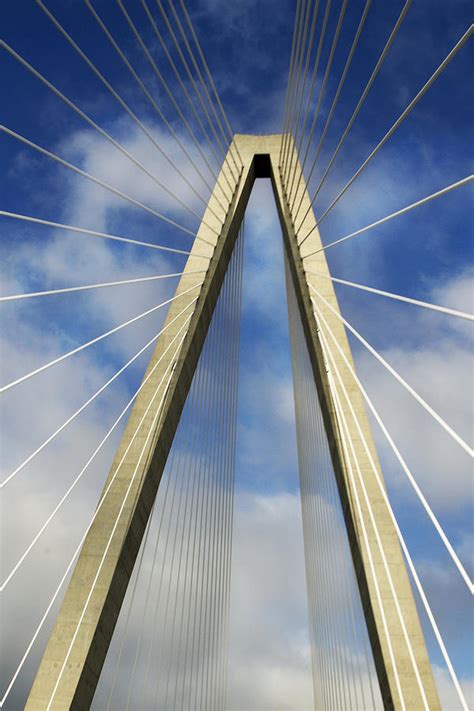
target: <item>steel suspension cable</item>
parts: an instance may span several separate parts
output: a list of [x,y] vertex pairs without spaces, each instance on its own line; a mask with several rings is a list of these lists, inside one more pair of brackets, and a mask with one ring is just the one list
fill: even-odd
[[[437,518],[428,503],[409,468],[389,433],[376,409],[362,384],[356,375],[354,370],[350,365],[342,350],[338,346],[338,350],[356,382],[362,395],[370,410],[374,416],[390,446],[401,466],[411,485],[415,491],[422,505],[433,524],[449,554],[471,593],[474,594],[474,585],[457,555]],[[329,333],[332,333],[329,328],[318,306],[312,298],[311,299],[313,304],[319,316],[325,324]]]
[[34,376],[54,365],[81,351],[141,319],[193,290],[202,286],[202,282],[194,286],[153,307],[100,335],[56,358],[28,373],[0,388],[0,393],[4,392]]
[[[334,708],[344,708],[349,710],[357,707],[355,700],[356,694],[354,674],[348,670],[347,648],[350,636],[348,608],[352,608],[352,602],[347,583],[347,576],[352,567],[349,552],[343,542],[345,528],[335,482],[333,468],[327,444],[327,439],[321,413],[316,419],[316,412],[319,406],[315,389],[311,387],[312,398],[308,397],[312,422],[317,419],[317,425],[313,424],[313,429],[317,427],[319,442],[323,441],[325,445],[324,467],[325,471],[322,491],[324,498],[319,502],[318,509],[312,515],[323,522],[319,524],[321,534],[313,533],[313,542],[319,542],[318,561],[322,556],[326,563],[326,573],[322,575],[325,582],[323,588],[326,605],[330,604],[332,592],[338,584],[341,588],[340,593],[343,597],[339,612],[334,615],[335,619],[332,622],[324,609],[320,607],[319,613],[315,613],[315,621],[323,615],[328,617],[326,628],[326,643],[329,647],[329,652],[336,659],[333,663],[333,673],[336,682],[334,690],[336,697]],[[333,557],[324,555],[324,547],[329,538],[333,545],[345,551],[345,566],[348,572],[342,575]],[[312,461],[317,461],[316,439],[312,451]],[[335,527],[334,514],[339,511],[339,525]],[[313,476],[319,476],[318,470],[314,470]],[[309,360],[306,367],[310,368]]]
[[370,154],[322,214],[317,222],[319,224],[329,213],[369,163],[377,154],[397,129],[409,115],[413,109],[436,80],[470,38],[474,30],[474,25],[471,25],[431,76],[394,123]]
[[[153,646],[158,635],[157,629],[158,613],[160,605],[162,584],[166,562],[166,558],[168,547],[169,534],[172,518],[174,511],[174,505],[178,483],[175,468],[175,464],[181,433],[185,428],[185,424],[180,424],[179,430],[175,436],[172,449],[169,454],[166,468],[164,473],[165,481],[165,489],[158,528],[152,565],[150,573],[150,584],[152,584],[155,574],[155,570],[158,557],[158,547],[162,540],[162,529],[165,518],[165,513],[168,508],[168,525],[165,540],[165,549],[163,553],[158,591],[155,595],[155,607],[151,629],[152,633],[147,658],[147,664],[145,676],[145,682],[143,686],[142,709],[148,708],[147,696],[149,675]],[[186,413],[180,422],[186,423]],[[172,490],[171,501],[168,505],[169,495]],[[159,670],[155,670],[156,675]]]
[[213,617],[212,658],[213,662],[210,687],[213,691],[213,699],[212,709],[220,708],[219,701],[222,691],[222,682],[221,663],[224,652],[222,645],[223,617],[224,612],[222,605],[225,580],[225,570],[223,556],[226,538],[225,521],[225,492],[227,471],[226,466],[226,458],[230,447],[229,430],[229,425],[231,414],[231,402],[229,398],[229,386],[232,375],[231,371],[232,363],[231,359],[233,340],[233,324],[226,314],[234,316],[235,290],[235,276],[232,269],[230,276],[229,288],[227,292],[227,302],[224,306],[224,327],[226,331],[221,376],[222,384],[221,393],[222,409],[221,428],[215,468],[217,473],[217,520],[215,526],[215,552],[216,560],[215,565],[218,584],[213,607]]
[[[196,474],[197,456],[190,460],[182,455],[177,460],[178,471],[174,472],[175,464],[169,468],[182,480],[179,486],[180,494],[174,494],[172,504],[167,506],[170,511],[168,523],[174,522],[166,535],[164,559],[172,564],[171,578],[167,580],[160,575],[160,585],[156,600],[152,640],[158,636],[164,636],[172,640],[168,646],[168,654],[155,674],[156,684],[153,707],[163,703],[169,708],[179,706],[183,693],[178,697],[179,678],[187,694],[186,679],[189,674],[189,665],[181,666],[184,623],[186,618],[187,635],[189,640],[190,608],[196,576],[195,572],[196,558],[195,552],[189,557],[192,540],[191,531],[199,520],[200,494],[199,478]],[[220,519],[222,497],[219,486],[222,477],[216,478],[209,469],[206,477],[208,494],[204,498],[203,505],[207,507],[206,524],[200,526],[201,532],[206,532],[206,544],[200,546],[201,552],[206,552],[203,566],[196,568],[204,574],[208,568],[208,583],[201,598],[206,609],[207,620],[201,628],[201,633],[210,643],[203,646],[202,653],[208,661],[209,679],[207,689],[203,686],[203,696],[214,707],[218,687],[217,676],[217,662],[219,651],[216,633],[220,618],[214,605],[210,608],[210,601],[219,599],[222,577],[219,572],[222,568],[219,558]],[[206,379],[210,378],[216,366],[221,374],[223,365],[228,360],[220,349],[213,346],[220,329],[221,319],[218,315],[228,302],[228,296],[224,305],[216,308],[216,314],[205,344],[202,357],[211,352],[213,365],[198,365],[188,399],[193,403],[193,412],[217,412],[220,403],[216,399],[218,382],[209,381],[208,387],[207,408],[195,400],[200,397],[197,388],[203,367]],[[213,430],[206,425],[207,438],[212,437],[208,445],[200,447],[200,452],[204,449],[215,472],[223,444],[223,423]],[[161,602],[163,593],[165,627],[157,631],[157,611],[162,608]],[[146,666],[146,678],[150,679],[149,674],[153,652],[151,644],[148,650]],[[181,428],[191,426],[192,420],[186,410],[183,415]],[[145,686],[142,707],[150,704],[148,691]],[[179,432],[172,451],[180,447]],[[134,703],[135,695],[133,691],[129,696],[130,704]],[[209,398],[214,391],[214,406]],[[177,594],[171,595],[172,590],[178,590]],[[197,502],[195,495],[197,485],[198,489]],[[162,695],[156,696],[161,687]],[[223,422],[225,418],[218,418],[218,422]],[[228,295],[225,286],[222,291]],[[221,337],[216,343],[223,343]],[[217,380],[223,380],[217,373]],[[203,437],[195,441],[203,442]]]
[[[350,119],[340,138],[335,150],[328,164],[318,185],[297,231],[299,231],[318,195],[347,136],[351,129],[368,94],[381,68],[384,61],[410,7],[412,0],[406,0],[406,1],[379,58],[352,114]],[[300,211],[304,197],[303,192],[295,215],[295,220]]]
[[211,640],[212,634],[211,611],[216,584],[214,567],[215,557],[213,530],[215,523],[216,507],[215,466],[222,412],[221,407],[222,401],[218,396],[221,377],[223,335],[221,328],[221,308],[225,292],[221,291],[219,308],[214,312],[214,339],[209,345],[209,349],[212,354],[209,367],[212,376],[209,381],[209,400],[207,408],[207,415],[210,420],[210,413],[218,413],[213,427],[209,421],[208,426],[210,434],[207,440],[208,449],[205,464],[207,471],[207,479],[205,528],[206,534],[204,552],[204,568],[203,577],[205,581],[203,594],[201,598],[200,606],[204,611],[203,615],[201,609],[202,632],[199,636],[199,643],[202,639],[202,654],[200,643],[198,647],[198,658],[202,658],[202,666],[198,679],[201,683],[200,698],[197,708],[210,708],[208,696],[208,688],[210,672],[209,665],[211,654]]
[[[6,211],[0,211],[0,217],[5,217],[50,227],[89,236],[116,241],[136,246],[149,248],[170,253],[174,253],[189,256],[192,252],[184,250],[155,244],[124,237],[96,231],[85,228],[59,223],[30,216]],[[200,254],[193,251],[193,256],[209,259],[209,255]]]
[[[229,645],[229,612],[231,581],[231,565],[233,546],[233,537],[234,527],[233,522],[235,490],[236,459],[237,443],[238,406],[240,357],[241,349],[240,345],[241,333],[240,329],[243,297],[243,275],[244,255],[245,233],[245,220],[243,217],[241,233],[240,255],[238,289],[239,287],[238,320],[237,337],[235,349],[235,355],[233,401],[236,405],[234,412],[234,417],[232,433],[233,450],[232,450],[230,491],[229,504],[228,508],[230,521],[229,526],[230,530],[228,548],[227,583],[226,600],[226,607],[227,613],[226,626],[225,649],[228,654]],[[227,690],[227,676],[228,666],[226,663],[225,668],[224,687],[226,693]]]
[[[429,202],[473,181],[474,175],[470,175],[443,188],[423,198],[372,223],[338,239],[329,243],[323,247],[304,256],[306,257],[312,256],[331,247],[348,240],[373,228],[391,220]],[[317,222],[299,243],[300,247],[317,227]]]
[[341,279],[335,277],[314,272],[306,269],[306,273],[322,278],[328,279],[336,283],[351,287],[400,301],[438,312],[461,318],[472,321],[474,321],[474,315],[423,301],[407,297],[394,293],[381,290],[358,283]]
[[[314,92],[322,47],[330,8],[332,0],[326,0],[326,7],[323,19],[323,23],[320,33],[316,55],[313,66],[310,87],[307,99],[302,131],[296,152],[297,156],[299,156],[301,145],[301,141],[303,140],[308,116],[309,110]],[[320,4],[319,0],[316,0],[314,10],[313,21],[315,21],[318,13]],[[285,191],[287,194],[288,188],[288,182],[286,179],[285,184]],[[307,59],[309,59],[309,55],[308,53]],[[313,26],[310,30],[313,31]]]
[[[403,692],[399,676],[399,671],[397,666],[390,636],[384,607],[372,553],[370,546],[366,527],[356,489],[353,485],[352,489],[355,495],[355,499],[353,499],[360,523],[360,528],[368,559],[370,569],[375,589],[376,598],[388,648],[401,708],[405,710],[406,706]],[[344,453],[347,464],[347,470],[351,473],[351,467],[350,460],[345,450],[345,441],[343,437],[343,443]]]
[[148,276],[116,281],[92,284],[73,287],[62,288],[44,291],[23,293],[14,295],[0,296],[0,302],[6,302],[53,295],[84,291],[108,287],[141,283],[164,279],[180,277],[184,274],[189,275],[194,274],[205,273],[207,270],[190,271]]
[[[185,653],[185,668],[189,648],[191,660],[189,695],[188,705],[199,706],[198,697],[202,699],[204,692],[203,684],[199,685],[203,672],[197,668],[193,675],[195,661],[205,658],[205,646],[206,624],[209,595],[209,562],[211,547],[209,516],[212,504],[211,491],[210,464],[215,453],[212,436],[212,429],[208,426],[205,438],[202,446],[203,452],[203,458],[199,467],[203,470],[202,483],[203,481],[199,523],[196,518],[193,548],[193,566],[196,560],[196,571],[202,571],[201,575],[197,578],[194,593],[194,609],[198,609],[198,613],[193,616],[192,635],[191,640],[189,626],[187,627]],[[213,407],[217,393],[211,382],[208,387],[207,406],[206,412],[215,411]],[[233,255],[227,279],[232,277],[235,256]],[[197,550],[197,556],[195,548],[197,529],[199,532]],[[216,354],[215,346],[210,343],[209,350]],[[228,293],[229,288],[228,284],[224,288],[224,293]],[[239,275],[241,272],[241,255],[239,260]],[[209,366],[208,371],[214,372],[214,366]],[[234,250],[241,244],[241,236]]]
[[[208,333],[202,354],[202,369],[206,372],[202,382],[203,393],[202,398],[202,428],[200,432],[200,446],[202,453],[199,466],[204,467],[201,515],[201,521],[199,525],[199,532],[201,540],[203,529],[203,507],[206,500],[206,510],[204,528],[206,542],[208,538],[209,495],[210,485],[210,470],[208,457],[212,455],[212,449],[209,444],[212,440],[213,434],[209,414],[212,410],[211,402],[213,383],[215,379],[215,370],[217,354],[216,343],[219,334],[215,325],[216,311],[214,311],[213,322]],[[198,604],[197,598],[194,607],[194,617],[197,613],[198,608],[201,616],[202,610],[207,601],[201,589],[201,593]],[[198,566],[198,573],[202,582],[205,575],[205,564]],[[199,550],[201,551],[203,545],[200,541]],[[203,673],[201,669],[199,679]],[[201,663],[204,664],[204,658]]]
[[[329,693],[332,700],[330,706],[348,711],[345,682],[341,667],[340,653],[342,642],[338,637],[339,625],[334,619],[330,620],[327,608],[329,597],[329,591],[336,579],[335,562],[332,558],[323,555],[324,543],[327,539],[328,532],[332,527],[328,507],[334,507],[335,501],[334,491],[329,482],[331,471],[325,456],[323,467],[319,461],[318,474],[325,473],[316,494],[310,478],[312,461],[317,461],[316,443],[324,442],[324,432],[320,418],[316,416],[316,410],[308,389],[305,394],[305,413],[308,423],[307,438],[315,431],[317,435],[311,444],[306,457],[306,498],[313,504],[310,508],[310,541],[309,545],[313,584],[319,592],[318,606],[313,611],[313,625],[317,625],[317,620],[325,620],[321,638],[324,656],[329,658]],[[316,585],[316,577],[320,578],[322,585]],[[304,346],[300,339],[300,352],[304,350]]]
[[[347,423],[333,376],[330,370],[330,381],[338,415],[339,421],[342,425],[341,431],[342,435],[342,442],[353,491],[355,495],[356,505],[360,517],[362,511],[358,492],[355,482],[354,472],[348,450],[350,448],[357,473],[358,479],[375,536],[378,548],[394,602],[404,638],[409,654],[410,659],[417,682],[419,691],[423,701],[424,708],[429,711],[426,695],[421,679],[419,669],[416,661],[404,618],[401,610],[391,571],[384,551],[379,529],[367,491]],[[323,342],[327,352],[329,351],[323,335]]]
[[[175,521],[171,558],[171,571],[169,576],[164,614],[165,626],[163,630],[163,638],[167,640],[167,622],[170,617],[168,613],[173,582],[173,576],[176,560],[176,549],[181,518],[185,516],[188,497],[189,478],[186,482],[186,470],[184,449],[187,453],[193,438],[193,432],[188,419],[185,418],[184,436],[181,446],[176,447],[173,457],[173,465],[170,469],[170,473],[174,478],[173,503],[175,494],[179,489],[177,513],[174,517]],[[140,635],[137,644],[134,662],[127,700],[126,711],[130,708],[133,686],[141,641],[146,620],[146,601],[143,609],[140,627]],[[180,595],[179,579],[181,560],[180,558],[175,584],[174,601],[175,608]],[[173,507],[169,516],[167,541],[173,519]],[[185,512],[181,515],[183,496],[183,487],[186,491],[185,500]],[[157,698],[152,708],[159,708],[164,701]],[[172,650],[172,640],[171,647],[167,646],[166,651],[171,664]],[[147,591],[147,601],[149,598],[151,587],[151,575]],[[174,466],[175,456],[177,460],[177,467]],[[157,690],[159,676],[157,674]],[[165,558],[162,565],[166,564]],[[181,536],[181,543],[184,537]],[[166,696],[164,703],[166,704]],[[168,708],[165,704],[164,708]]]
[[[409,551],[379,473],[374,461],[360,424],[334,358],[325,338],[326,344],[326,350],[329,354],[331,365],[336,375],[341,388],[367,455],[379,489],[396,532],[406,560],[439,646],[464,711],[468,711],[468,707],[463,693],[433,614]],[[348,360],[344,358],[345,363],[362,393],[362,386]],[[323,322],[332,340],[339,349],[339,345],[326,321]],[[324,318],[318,308],[317,312],[320,319]],[[342,349],[339,354],[343,355]]]
[[[183,707],[186,691],[186,681],[188,674],[187,658],[191,616],[194,620],[198,610],[192,610],[193,592],[199,581],[199,565],[195,571],[196,551],[196,544],[198,533],[199,509],[202,496],[203,484],[202,476],[203,470],[203,455],[204,449],[203,442],[208,435],[209,427],[203,432],[201,427],[199,434],[200,445],[194,459],[194,465],[192,471],[193,486],[192,495],[192,502],[195,503],[192,516],[190,517],[188,551],[191,547],[191,563],[190,580],[187,586],[187,599],[183,603],[183,609],[187,609],[182,618],[186,617],[186,641],[181,690],[181,695]],[[196,403],[195,407],[202,412],[206,412],[206,399],[204,383],[210,375],[210,370],[208,366],[201,375],[199,390],[197,387]],[[181,640],[179,647],[178,669],[181,658]],[[192,674],[190,674],[189,684],[190,690],[193,682]]]
[[[188,405],[186,405],[182,415],[179,429],[176,434],[166,470],[166,485],[165,500],[163,504],[158,537],[162,539],[162,527],[166,507],[168,511],[167,523],[158,588],[155,594],[155,602],[153,618],[151,639],[148,652],[145,678],[146,682],[143,689],[142,708],[149,708],[150,703],[147,695],[150,677],[150,668],[154,645],[157,637],[166,635],[167,617],[166,613],[169,602],[169,597],[172,580],[173,568],[171,568],[168,581],[168,593],[166,607],[163,617],[162,629],[158,632],[158,614],[161,608],[161,599],[165,570],[168,565],[168,559],[171,558],[171,563],[174,567],[175,555],[169,555],[170,538],[172,522],[176,520],[176,531],[179,524],[179,514],[182,494],[178,493],[179,479],[182,469],[181,449],[185,446],[187,438],[190,436],[192,424],[189,417]],[[157,707],[161,703],[157,701],[160,678],[160,672],[157,665],[154,674],[156,680],[153,707]],[[196,383],[200,382],[200,372],[198,364],[188,398],[192,398],[196,387]],[[176,500],[178,495],[178,513],[175,512]],[[169,504],[166,502],[172,489],[171,500]]]

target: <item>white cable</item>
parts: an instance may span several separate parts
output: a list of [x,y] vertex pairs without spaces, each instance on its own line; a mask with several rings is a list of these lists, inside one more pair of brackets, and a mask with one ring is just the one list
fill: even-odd
[[33,292],[4,296],[0,296],[0,302],[5,302],[29,298],[47,296],[107,287],[145,282],[163,279],[178,277],[185,275],[204,273],[207,270],[192,271],[173,273],[161,275],[155,275],[144,277],[108,282],[72,287],[56,289],[47,291]]
[[[369,460],[381,494],[395,529],[406,560],[418,591],[449,672],[464,711],[469,711],[464,695],[433,614],[409,551],[379,473],[374,461],[358,419],[330,349],[328,348],[332,364],[338,378],[358,432]],[[338,349],[357,384],[362,392],[362,387],[354,371],[339,346],[335,337],[324,318],[319,309],[316,307],[317,313],[325,325],[328,332]]]
[[[189,256],[192,252],[176,248],[173,248],[133,239],[109,234],[96,231],[85,228],[59,223],[22,214],[5,211],[0,210],[0,216],[47,226],[99,238],[107,239],[111,240],[171,253],[175,253]],[[205,255],[193,252],[192,256],[209,259],[209,255]]]
[[[392,219],[408,212],[418,207],[446,194],[455,189],[473,181],[474,176],[472,174],[464,178],[449,185],[444,188],[421,199],[374,222],[349,234],[330,243],[321,248],[312,252],[304,257],[312,256],[337,244],[341,243],[384,223]],[[317,227],[317,222],[299,243],[300,247]]]
[[9,383],[0,389],[0,393],[4,392],[39,373],[71,356],[98,342],[103,339],[117,332],[127,326],[146,316],[196,288],[202,287],[202,282],[198,284],[149,309],[141,314],[132,318],[95,338],[56,358],[40,367]]
[[122,198],[131,204],[158,218],[168,224],[193,237],[213,246],[212,243],[197,235],[191,230],[169,218],[152,208],[96,177],[81,169],[28,139],[3,125],[0,125],[0,131],[4,131],[9,135],[62,165],[74,172],[88,179],[94,183],[104,188],[113,194]]
[[[166,354],[173,343],[187,325],[191,316],[186,319],[184,324],[175,335],[163,353],[150,371],[145,377],[139,387],[125,406],[118,417],[87,461],[75,479],[45,522],[25,551],[17,562],[0,587],[0,593],[4,590],[49,524],[82,477],[84,473],[110,436],[140,392]],[[158,338],[165,329],[163,329],[133,358],[137,358],[152,342]],[[124,370],[133,361],[129,361],[114,377]],[[195,299],[186,308],[196,301]],[[184,312],[182,312],[175,318],[177,318]],[[172,323],[171,321],[166,328]],[[108,381],[107,385],[112,381]]]
[[384,136],[355,173],[345,185],[332,202],[317,221],[318,225],[332,209],[347,190],[393,134],[413,109],[435,81],[468,40],[471,36],[474,30],[474,25],[471,25],[417,94],[400,115],[389,130]]
[[19,465],[15,469],[0,485],[0,490],[24,468],[38,454],[68,425],[92,402],[127,368],[164,332],[194,303],[197,301],[198,297],[196,297],[176,316],[164,327],[137,353],[103,385],[81,406],[54,432],[38,447]]
[[[337,348],[359,388],[361,393],[369,408],[380,427],[391,448],[398,460],[403,470],[440,537],[454,563],[458,569],[470,592],[474,595],[474,585],[457,555],[436,516],[428,503],[409,468],[393,440],[374,405],[344,353],[336,341]],[[329,332],[331,333],[326,321],[319,308],[311,296],[311,301],[323,323],[325,324]]]
[[472,321],[474,321],[474,315],[460,311],[404,296],[390,292],[388,292],[357,283],[345,280],[328,275],[317,273],[310,270],[305,270],[307,274],[313,275],[321,278],[328,279],[334,282],[379,295],[418,306],[438,312],[461,318]]
[[312,284],[309,285],[311,289],[325,304],[331,311],[367,349],[386,369],[412,396],[441,426],[471,457],[474,457],[474,451],[448,424],[402,377],[361,335],[341,314],[337,312]]
[[[9,684],[3,697],[0,702],[0,708],[3,706],[28,656],[59,593],[89,532],[116,477],[120,467],[138,432],[160,388],[163,383],[168,372],[175,364],[174,358],[178,353],[185,336],[184,336],[175,352],[173,358],[168,365],[162,378],[132,438],[124,454],[120,463],[102,496],[90,522],[78,545],[54,594],[44,613],[28,646]],[[159,416],[162,404],[167,393],[169,383],[173,374],[173,370],[169,378],[168,383],[163,396],[157,408],[155,419]]]

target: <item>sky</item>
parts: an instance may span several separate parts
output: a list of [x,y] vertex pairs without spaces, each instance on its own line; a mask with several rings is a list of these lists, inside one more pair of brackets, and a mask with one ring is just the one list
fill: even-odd
[[[312,694],[302,528],[281,234],[269,183],[257,181],[246,216],[238,423],[233,579],[237,581],[231,602],[229,689],[237,709],[243,688],[256,708],[311,708]],[[47,5],[188,178],[186,184],[33,2],[6,0],[2,20],[2,38],[167,185],[196,213],[186,211],[2,49],[1,58],[5,100],[0,107],[1,123],[195,231],[209,193],[83,2],[51,0]],[[322,241],[326,244],[472,173],[473,93],[469,80],[473,49],[471,39],[320,226]],[[465,187],[326,252],[333,276],[469,312],[474,310],[472,219],[472,186]],[[295,9],[294,2],[189,0],[189,10],[234,133],[281,132]],[[472,324],[341,286],[335,287],[342,313],[460,435],[473,444]],[[414,0],[376,81],[314,206],[320,216],[472,22],[468,1]],[[468,571],[473,574],[472,468],[469,458],[351,336],[350,340],[359,375]],[[2,167],[0,209],[188,250],[192,238],[0,133]],[[172,279],[1,304],[2,380],[4,384],[172,296],[176,281]],[[8,475],[159,330],[164,308],[2,395],[2,471]],[[3,295],[182,271],[183,256],[105,241],[0,217]],[[4,488],[2,510],[4,578],[140,383],[149,355],[149,349]],[[92,513],[122,431],[119,425],[58,517],[5,591],[3,691]],[[391,499],[466,693],[472,695],[471,599],[374,422],[373,431]],[[374,0],[311,185],[316,187],[404,3]],[[98,0],[94,4],[208,182],[212,177],[116,4]],[[364,4],[359,0],[349,3],[317,127],[321,131]],[[177,85],[138,0],[125,3],[170,85]],[[45,642],[45,633],[37,642],[5,708],[21,708]],[[446,671],[430,632],[425,633],[445,709],[458,709]],[[208,161],[217,164],[178,86],[175,93]],[[333,2],[326,34],[332,37],[341,5]],[[327,40],[322,53],[323,66],[330,48]]]

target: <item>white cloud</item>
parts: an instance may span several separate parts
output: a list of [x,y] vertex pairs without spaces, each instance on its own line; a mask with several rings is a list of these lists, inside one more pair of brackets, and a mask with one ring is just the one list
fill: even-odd
[[231,709],[245,709],[281,708],[299,710],[313,708],[311,677],[310,643],[307,634],[307,610],[301,520],[301,507],[298,495],[282,494],[271,496],[242,494],[236,497],[234,545],[232,575],[230,647],[228,704]]
[[[447,670],[434,665],[433,670],[437,686],[442,708],[445,711],[459,711],[463,708],[460,701],[452,681]],[[474,707],[474,680],[470,679],[461,679],[460,683],[469,708]]]

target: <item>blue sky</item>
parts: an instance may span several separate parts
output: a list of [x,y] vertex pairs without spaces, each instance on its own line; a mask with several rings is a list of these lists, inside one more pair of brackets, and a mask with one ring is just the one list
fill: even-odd
[[[300,685],[307,639],[303,560],[300,548],[301,532],[287,319],[280,232],[269,185],[261,181],[254,190],[246,223],[246,238],[237,486],[242,498],[237,510],[236,560],[241,561],[245,527],[287,541],[286,560],[301,588],[287,601],[268,599],[278,617],[284,604],[292,609],[285,632],[268,631],[266,646],[258,647],[258,668],[274,669],[273,650],[287,638],[288,700]],[[472,173],[472,39],[320,226],[324,244]],[[466,187],[326,252],[334,276],[473,312],[472,188]],[[190,0],[189,10],[235,133],[281,132],[295,3],[290,2]],[[472,326],[340,286],[336,290],[343,314],[470,443],[473,439]],[[414,0],[393,46],[314,208],[320,215],[470,25],[471,15],[468,1]],[[1,209],[185,249],[191,246],[190,238],[1,134]],[[6,382],[173,295],[174,280],[2,305],[2,382]],[[360,375],[472,576],[472,473],[466,456],[351,338]],[[4,51],[1,55],[4,96],[0,122],[195,230],[199,222],[178,206]],[[184,265],[183,257],[80,237],[0,218],[0,232],[6,294],[179,271]],[[158,330],[163,317],[159,311],[75,358],[4,395],[4,430],[9,442],[1,464],[7,474]],[[204,205],[175,174],[34,3],[20,0],[4,3],[2,38],[178,193],[200,215]],[[14,542],[5,553],[7,571],[27,544],[60,493],[58,471],[69,482],[77,472],[76,463],[95,447],[138,385],[148,358],[146,352],[82,418],[74,423],[17,478],[5,495],[6,531],[16,530]],[[467,624],[471,603],[374,424],[374,430],[389,489],[459,673],[471,687],[472,648]],[[185,171],[205,200],[207,193],[82,1],[50,1],[48,7]],[[313,180],[315,187],[404,3],[374,1]],[[196,160],[200,158],[115,4],[103,1],[94,4]],[[55,530],[77,539],[88,520],[119,436],[117,431]],[[64,542],[56,557],[50,554],[56,538],[50,534],[5,597],[13,602],[43,564],[54,581],[75,547]],[[361,0],[349,3],[318,126],[321,131],[364,4]],[[131,0],[126,7],[158,60],[162,57],[139,1]],[[45,589],[34,602],[23,599],[13,617],[37,619],[50,591]],[[7,630],[12,650],[5,679],[27,642],[29,626],[15,637]],[[332,37],[341,3],[336,1],[329,16],[328,37]],[[14,530],[13,507],[19,507],[23,524]],[[248,599],[245,608],[258,618],[258,602]],[[435,664],[442,665],[432,639],[428,639]],[[33,669],[33,662],[20,683],[26,689]],[[259,689],[262,704],[272,697],[269,689]],[[202,141],[193,113],[186,111],[192,126]],[[234,639],[234,662],[238,668],[239,641]],[[175,82],[164,60],[164,78]],[[446,600],[459,612],[447,615]],[[264,565],[264,551],[254,566]]]

